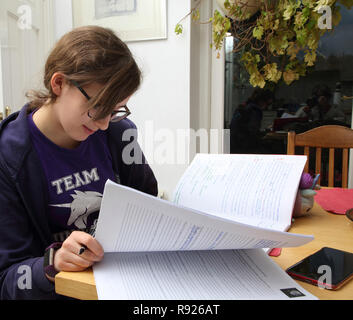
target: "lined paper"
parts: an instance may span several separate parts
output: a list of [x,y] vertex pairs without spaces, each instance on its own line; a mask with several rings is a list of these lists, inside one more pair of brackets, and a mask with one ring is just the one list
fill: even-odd
[[99,299],[108,300],[114,299],[119,300],[216,300],[241,299],[291,299],[280,289],[297,289],[302,295],[294,299],[317,299],[302,288],[279,268],[260,248],[255,250],[241,250],[174,252],[126,253],[110,253],[106,255],[103,261],[93,267]]
[[301,174],[307,157],[293,156],[241,155],[237,157],[225,155],[197,155],[177,185],[173,202],[163,200],[115,183],[108,180],[105,186],[96,232],[96,237],[105,251],[105,258],[93,267],[97,290],[99,299],[146,299],[150,300],[181,299],[193,300],[216,299],[294,299],[288,296],[288,292],[293,292],[295,299],[316,299],[299,286],[267,256],[263,249],[300,246],[312,241],[313,236],[295,234],[282,231],[288,229]]
[[270,155],[238,155],[198,154],[194,159],[177,184],[173,197],[173,202],[191,208],[236,221],[278,230],[287,230],[291,223],[291,217],[300,179],[306,160],[306,156]]
[[248,225],[183,207],[118,184],[108,180],[105,186],[99,219],[97,224],[96,237],[106,252],[128,252],[194,250],[207,250],[238,249],[299,246],[309,242],[314,238],[311,236],[294,234]]

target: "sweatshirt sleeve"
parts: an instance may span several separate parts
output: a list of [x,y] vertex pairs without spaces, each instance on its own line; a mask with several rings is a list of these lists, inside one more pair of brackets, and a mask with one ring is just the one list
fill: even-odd
[[43,261],[44,249],[40,241],[37,237],[30,219],[18,193],[9,175],[5,174],[6,170],[0,161],[0,263],[0,300],[23,299],[54,299],[58,296],[55,293],[54,284],[47,279],[44,273]]

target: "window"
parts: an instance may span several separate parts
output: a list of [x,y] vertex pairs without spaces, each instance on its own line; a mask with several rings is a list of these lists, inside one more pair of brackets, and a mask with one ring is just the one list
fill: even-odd
[[[352,117],[353,73],[353,11],[342,7],[341,12],[342,18],[340,24],[331,32],[327,32],[320,42],[316,64],[305,76],[289,85],[277,84],[274,89],[275,98],[272,104],[262,110],[262,120],[259,129],[259,142],[265,141],[265,147],[261,146],[244,151],[241,153],[286,153],[287,130],[293,130],[299,133],[323,124],[339,124],[351,127]],[[235,111],[239,110],[239,106],[247,101],[254,90],[249,81],[249,77],[246,71],[242,66],[240,62],[241,53],[232,53],[234,37],[227,37],[225,42],[226,46],[225,79],[225,98],[224,127],[227,129],[231,128],[232,119]],[[306,106],[318,103],[316,93],[321,92],[327,92],[327,102],[335,111],[328,117],[323,116],[321,111],[316,114],[317,108],[313,109],[315,116],[308,116],[299,110]],[[250,133],[248,133],[249,139],[248,144],[252,144]],[[233,139],[231,130],[231,149]],[[290,120],[282,120],[287,119],[294,118]]]

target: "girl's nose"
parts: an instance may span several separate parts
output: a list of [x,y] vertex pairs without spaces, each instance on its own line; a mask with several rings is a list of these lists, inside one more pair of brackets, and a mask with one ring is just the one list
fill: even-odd
[[108,116],[102,119],[96,120],[94,121],[98,128],[103,131],[107,129],[108,129],[109,124],[110,120],[110,118],[112,117]]

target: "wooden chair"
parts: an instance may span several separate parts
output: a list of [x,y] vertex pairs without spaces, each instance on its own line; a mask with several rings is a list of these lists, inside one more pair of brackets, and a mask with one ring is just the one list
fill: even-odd
[[344,126],[332,125],[326,125],[312,129],[300,134],[296,134],[295,132],[289,132],[288,135],[287,154],[291,155],[295,155],[295,147],[298,146],[304,147],[304,154],[307,155],[308,159],[306,163],[304,171],[308,173],[309,167],[309,161],[310,147],[316,148],[315,173],[321,173],[321,158],[322,148],[329,148],[329,164],[328,187],[334,187],[334,165],[335,149],[343,149],[342,156],[342,188],[347,188],[348,174],[348,156],[349,148],[353,148],[353,130]]

